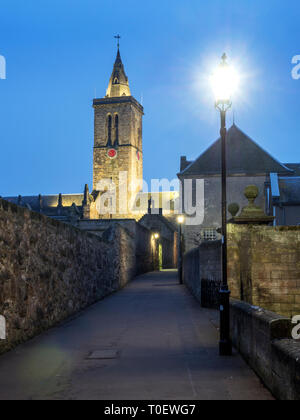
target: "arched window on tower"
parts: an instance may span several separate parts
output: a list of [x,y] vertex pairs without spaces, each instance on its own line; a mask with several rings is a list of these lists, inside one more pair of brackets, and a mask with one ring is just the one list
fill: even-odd
[[115,138],[114,140],[115,144],[118,144],[119,140],[119,117],[117,113],[115,116],[114,126],[115,128]]
[[112,132],[112,117],[113,116],[109,115],[107,117],[107,141],[108,145],[111,145],[112,135],[111,136]]
[[138,129],[137,135],[138,139],[138,145],[136,145],[140,148],[141,148],[142,142],[142,130],[140,126]]

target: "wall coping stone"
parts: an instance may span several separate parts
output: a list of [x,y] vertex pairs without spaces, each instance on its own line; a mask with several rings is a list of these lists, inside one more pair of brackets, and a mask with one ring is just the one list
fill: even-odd
[[273,312],[264,309],[260,307],[254,306],[248,303],[234,299],[231,299],[230,303],[233,308],[238,309],[258,321],[265,326],[265,328],[269,330],[269,334],[270,340],[281,339],[287,339],[291,337],[291,330],[292,328],[290,319]]
[[251,305],[247,303],[231,299],[231,334],[233,343],[237,349],[277,399],[282,400],[300,400],[300,342],[292,339],[291,334],[292,325],[291,320],[275,313]]
[[299,232],[300,234],[300,226],[271,226],[251,225],[239,225],[232,223],[228,223],[228,230],[229,232],[233,230],[243,230],[248,231],[253,230],[262,232],[263,231],[273,231],[277,232],[292,231]]

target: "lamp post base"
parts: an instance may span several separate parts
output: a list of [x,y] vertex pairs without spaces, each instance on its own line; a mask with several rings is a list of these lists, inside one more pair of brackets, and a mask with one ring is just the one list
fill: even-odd
[[222,356],[232,356],[232,344],[230,340],[228,341],[220,341],[219,346],[219,355]]
[[179,284],[182,285],[183,283],[183,271],[182,260],[180,259],[178,266],[178,272]]
[[223,286],[220,291],[220,329],[221,337],[219,345],[220,356],[232,356],[232,343],[230,337],[230,292],[227,287]]

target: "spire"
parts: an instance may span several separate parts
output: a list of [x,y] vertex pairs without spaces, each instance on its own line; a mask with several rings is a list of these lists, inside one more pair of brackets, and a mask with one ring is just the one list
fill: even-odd
[[112,97],[131,96],[128,79],[125,72],[123,63],[122,62],[118,43],[118,47],[117,56],[114,65],[112,74],[109,83],[108,88],[106,93],[106,97]]
[[56,207],[62,208],[63,206],[63,200],[61,192],[58,197],[58,206]]
[[61,192],[58,197],[57,213],[60,216],[62,212],[63,206],[63,198]]
[[90,197],[88,184],[85,184],[84,193],[83,206],[86,205],[90,204]]
[[42,214],[43,206],[43,201],[42,196],[40,193],[38,197],[39,210]]

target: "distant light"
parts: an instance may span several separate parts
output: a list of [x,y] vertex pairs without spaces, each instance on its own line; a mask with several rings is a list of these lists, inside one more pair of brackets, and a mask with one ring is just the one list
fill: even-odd
[[237,91],[239,84],[240,79],[238,74],[236,70],[231,66],[227,62],[227,57],[225,53],[222,57],[222,61],[214,73],[211,78],[211,85],[214,93],[215,99],[217,103],[229,103],[231,100],[233,94]]
[[158,240],[156,239],[158,239],[160,235],[157,233],[154,234],[154,239]]
[[184,216],[180,215],[182,216],[178,216],[177,221],[179,224],[183,224],[185,220]]

